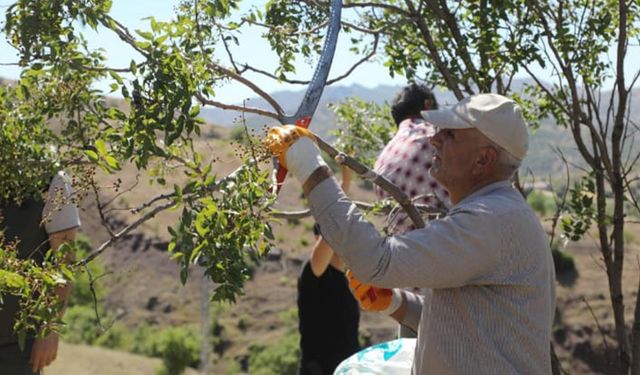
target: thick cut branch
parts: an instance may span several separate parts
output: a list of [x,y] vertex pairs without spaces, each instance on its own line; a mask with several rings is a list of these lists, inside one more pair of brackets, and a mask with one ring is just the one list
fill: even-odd
[[424,221],[409,197],[398,187],[392,183],[385,177],[373,171],[359,162],[355,159],[345,154],[341,153],[319,137],[315,136],[319,148],[333,158],[340,164],[345,165],[364,178],[373,182],[391,195],[403,208],[407,213],[413,222],[416,228],[423,228],[425,225]]
[[[371,203],[359,201],[353,201],[352,203],[356,205],[360,209],[367,211],[371,211],[375,208],[377,213],[384,214],[388,214],[394,211],[394,205],[390,202],[386,202],[380,207],[376,207],[376,203]],[[273,217],[283,219],[302,219],[311,216],[311,211],[307,208],[306,210],[294,211],[273,211],[269,214]],[[420,212],[427,214],[438,215],[446,214],[446,210],[440,209],[430,205],[420,204],[415,204],[416,209]]]

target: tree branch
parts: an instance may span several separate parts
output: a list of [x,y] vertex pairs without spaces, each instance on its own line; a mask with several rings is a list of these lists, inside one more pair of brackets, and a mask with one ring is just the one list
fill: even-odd
[[[388,201],[383,201],[383,205],[376,207],[376,203],[371,203],[359,201],[353,201],[351,202],[359,208],[366,211],[370,211],[375,209],[380,210],[375,213],[388,214],[394,210],[394,204]],[[310,208],[305,210],[295,211],[280,211],[276,210],[269,212],[271,217],[283,219],[302,219],[311,216]],[[420,204],[414,204],[417,210],[425,214],[437,214],[439,215],[446,214],[446,211],[430,205]]]
[[204,105],[208,105],[212,106],[226,110],[232,110],[242,112],[251,113],[271,118],[278,120],[280,116],[276,113],[261,109],[258,108],[227,104],[209,99],[205,97],[200,93],[196,93],[196,98]]
[[365,179],[374,183],[390,194],[402,207],[407,213],[413,222],[416,228],[423,228],[425,225],[424,221],[419,213],[416,209],[411,200],[402,190],[392,183],[385,177],[373,171],[359,162],[355,159],[345,154],[338,151],[325,141],[316,136],[316,141],[320,149],[336,160],[340,164],[347,166]]
[[446,82],[449,89],[452,90],[458,100],[460,100],[465,97],[458,85],[460,83],[458,79],[454,77],[449,69],[439,56],[437,48],[427,25],[421,15],[415,13],[415,9],[411,0],[405,0],[405,3],[410,10],[410,17],[414,19],[421,33],[429,51],[429,54],[436,67]]
[[270,95],[260,88],[254,83],[239,74],[232,71],[224,67],[214,63],[209,63],[208,65],[210,69],[217,71],[245,85],[255,93],[261,97],[270,104],[275,111],[276,111],[278,116],[284,116],[284,111],[279,104]]
[[121,230],[99,246],[95,251],[93,251],[86,257],[75,264],[83,266],[87,264],[104,252],[107,248],[124,237],[130,232],[145,222],[151,219],[161,212],[170,208],[176,204],[173,202],[169,202],[165,204],[157,207],[152,210]]

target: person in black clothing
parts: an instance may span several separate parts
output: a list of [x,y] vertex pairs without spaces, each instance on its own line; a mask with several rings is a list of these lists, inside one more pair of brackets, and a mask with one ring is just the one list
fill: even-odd
[[[360,309],[348,286],[348,283],[344,275],[345,264],[320,236],[320,227],[316,224],[313,230],[317,240],[310,259],[305,264],[298,280],[298,305],[301,357],[298,375],[325,375],[332,374],[341,361],[360,350],[358,339],[358,332],[360,313]],[[348,172],[343,171],[343,186],[348,184]]]
[[[4,234],[4,243],[0,243],[0,247],[17,241],[16,250],[20,259],[30,258],[39,263],[43,262],[45,253],[50,249],[56,251],[63,243],[74,241],[80,222],[78,210],[72,198],[74,194],[70,177],[63,172],[58,172],[51,180],[46,193],[41,197],[39,193],[25,198],[19,204],[11,200],[0,199],[0,229]],[[44,337],[38,337],[36,332],[28,332],[24,348],[20,348],[17,334],[13,329],[15,320],[19,312],[20,302],[17,296],[4,292],[0,297],[0,369],[1,375],[31,375],[42,374],[44,368],[52,363],[57,357],[59,341],[58,332],[52,332]],[[64,286],[59,287],[54,291],[64,303],[69,297],[72,286],[68,283]]]

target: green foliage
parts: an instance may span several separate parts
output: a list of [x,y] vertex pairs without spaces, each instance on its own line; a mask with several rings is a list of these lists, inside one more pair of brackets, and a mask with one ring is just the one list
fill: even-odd
[[569,193],[570,197],[568,202],[569,214],[561,218],[561,227],[565,236],[573,241],[578,241],[590,228],[595,217],[594,201],[596,196],[595,193],[595,183],[592,176],[586,176],[574,183]]
[[[16,249],[11,244],[0,249],[0,295],[9,294],[19,297],[19,309],[13,328],[17,334],[20,346],[24,346],[25,340],[28,333],[35,333],[41,338],[53,331],[59,331],[61,324],[60,313],[64,306],[55,292],[57,288],[62,287],[71,281],[73,273],[66,263],[68,253],[72,251],[72,246],[64,243],[56,252],[49,250],[45,255],[42,265],[30,258],[22,259],[18,258]],[[0,244],[4,243],[4,236],[0,231]]]
[[218,284],[214,292],[213,299],[234,301],[236,295],[240,293],[243,284],[251,275],[252,256],[262,256],[268,253],[273,237],[266,210],[273,203],[274,197],[269,191],[270,185],[268,173],[259,171],[255,165],[248,165],[233,177],[221,183],[218,196],[207,191],[210,181],[199,186],[201,196],[193,194],[194,200],[185,200],[185,205],[177,229],[169,228],[172,239],[168,249],[181,266],[181,281],[186,282],[189,268],[193,263],[205,268],[205,274]]
[[41,198],[42,194],[47,188],[56,171],[56,150],[51,145],[55,137],[53,133],[43,122],[42,115],[31,110],[32,106],[39,104],[37,99],[26,100],[25,95],[29,95],[26,86],[15,87],[9,86],[0,86],[0,150],[0,178],[3,182],[0,186],[0,201],[20,203],[25,199],[34,198]]
[[193,367],[197,367],[200,359],[199,356],[200,340],[199,336],[195,330],[176,327],[172,327],[164,330],[153,337],[150,347],[150,355],[161,358],[164,366],[168,375],[178,375],[183,372],[187,366]]
[[300,356],[300,350],[299,346],[300,336],[298,332],[298,312],[296,306],[278,313],[278,317],[281,323],[287,330],[283,337],[272,344],[268,345],[254,345],[250,347],[249,358],[249,367],[248,371],[250,374],[267,375],[291,375],[296,374]]
[[552,255],[554,263],[556,274],[558,276],[565,274],[577,272],[573,256],[568,253],[561,250],[557,244],[552,245]]
[[224,375],[236,375],[243,374],[242,368],[240,364],[236,361],[235,361],[228,364],[225,370]]
[[387,105],[382,106],[374,103],[366,102],[357,98],[350,98],[345,101],[333,107],[337,117],[339,126],[338,130],[334,133],[338,138],[335,147],[350,155],[354,156],[366,165],[373,166],[376,157],[390,140],[395,132],[396,127]]
[[300,355],[299,342],[300,338],[297,331],[292,330],[281,339],[268,346],[264,346],[260,345],[251,347],[250,351],[249,366],[249,373],[257,375],[292,375],[296,374],[298,364]]
[[288,225],[290,228],[294,228],[300,225],[301,222],[300,219],[296,218],[287,218],[286,220]]
[[[65,315],[66,325],[62,331],[65,341],[76,344],[95,345],[108,348],[121,350],[162,359],[164,365],[163,369],[169,375],[180,374],[186,366],[197,367],[199,363],[200,337],[198,331],[191,327],[171,327],[163,329],[145,324],[139,325],[132,329],[127,327],[120,323],[116,322],[107,327],[103,330],[97,322],[93,306],[77,305],[69,308]],[[100,310],[102,321],[111,321],[110,317],[104,315],[104,311]]]
[[292,307],[279,313],[278,316],[279,319],[284,326],[292,327],[296,327],[296,325],[298,321],[298,311],[297,307]]
[[33,2],[26,0],[20,0],[8,7],[5,28],[8,40],[18,48],[23,65],[32,60],[56,60],[63,57],[67,48],[65,44],[77,43],[72,21],[77,19],[83,25],[96,29],[99,19],[110,10],[112,0],[86,0],[82,1],[68,0],[49,2]]
[[530,192],[527,196],[527,202],[540,216],[544,217],[555,212],[556,206],[553,197],[543,191],[534,191],[536,190]]
[[[18,202],[41,191],[58,168],[72,169],[77,179],[76,192],[100,186],[94,175],[95,166],[115,175],[127,164],[149,170],[154,182],[164,185],[167,171],[184,173],[188,181],[174,187],[173,208],[183,207],[180,224],[170,230],[175,238],[185,239],[173,253],[183,267],[181,278],[186,281],[189,265],[198,264],[207,268],[207,275],[220,285],[213,298],[232,300],[239,294],[253,264],[244,248],[256,250],[250,254],[263,254],[268,250],[271,233],[267,218],[262,213],[273,199],[267,193],[268,179],[254,166],[249,166],[233,179],[223,183],[217,182],[211,166],[194,147],[194,138],[200,135],[200,106],[194,101],[195,97],[207,98],[214,94],[213,89],[227,78],[226,70],[213,67],[215,44],[233,40],[233,21],[227,27],[222,24],[237,6],[237,1],[213,1],[181,2],[176,9],[176,18],[166,23],[150,18],[150,30],[137,30],[133,34],[109,15],[111,2],[106,0],[79,1],[38,2],[18,1],[9,7],[4,30],[9,42],[20,51],[21,79],[14,85],[0,88],[0,145],[4,151],[0,159],[0,175],[6,182],[0,189],[0,198]],[[118,36],[122,42],[138,52],[143,62],[131,61],[125,74],[104,65],[106,59],[104,50],[90,51],[81,33],[83,25]],[[93,88],[97,80],[109,80],[112,92],[121,92],[129,108],[125,111],[105,105],[104,93]],[[256,162],[256,156],[243,160],[247,164]],[[216,209],[219,214],[207,218]]]
[[211,340],[211,345],[214,352],[221,356],[222,356],[226,347],[228,343],[226,336],[227,335],[225,326],[221,322],[218,317],[214,317],[211,321],[209,336]]
[[[185,282],[190,266],[201,265],[219,286],[213,298],[233,300],[250,274],[252,262],[268,251],[272,238],[268,208],[274,199],[267,191],[268,177],[250,166],[230,181],[220,183],[212,166],[193,146],[202,124],[198,118],[200,107],[216,94],[214,90],[244,69],[240,66],[222,67],[220,45],[238,44],[238,36],[245,26],[266,25],[264,35],[281,61],[274,74],[281,79],[294,71],[296,58],[310,59],[320,50],[328,9],[325,2],[269,1],[264,9],[255,8],[245,17],[231,17],[239,2],[231,0],[180,1],[173,20],[161,23],[150,17],[150,30],[129,31],[109,16],[111,0],[16,1],[8,7],[4,29],[9,43],[18,50],[22,71],[19,83],[0,90],[0,146],[5,154],[0,157],[0,198],[18,202],[41,192],[53,170],[72,168],[83,190],[95,185],[94,168],[115,174],[128,164],[151,171],[155,182],[165,185],[165,173],[183,174],[186,180],[156,202],[168,202],[165,208],[182,209],[179,222],[169,224],[172,241],[169,249],[182,268],[181,279]],[[608,117],[625,122],[624,110],[619,115],[586,105],[586,97],[597,92],[616,69],[611,48],[621,37],[618,5],[628,6],[626,35],[636,39],[640,31],[638,2],[569,1],[562,4],[503,0],[491,1],[430,2],[426,7],[411,1],[349,3],[355,10],[343,28],[356,52],[364,54],[379,46],[378,55],[391,73],[445,87],[460,97],[477,92],[497,92],[514,97],[522,107],[529,123],[551,115],[559,125],[583,129],[606,112],[607,123],[581,133],[593,138],[604,127],[603,144],[628,131],[609,127]],[[339,147],[370,164],[394,130],[385,108],[354,102],[337,108],[338,117],[351,125],[341,130]],[[0,289],[27,296],[37,291],[41,295],[68,278],[54,260],[41,267],[15,259],[7,246],[0,254]],[[613,189],[594,189],[594,183],[583,179],[571,189],[569,209],[560,223],[569,239],[578,239],[590,229],[598,203],[603,227],[609,228],[612,214],[622,217],[625,212],[610,212],[607,201],[595,198]],[[81,33],[83,26],[117,35],[125,48],[134,48],[140,56],[124,70],[106,67],[106,51],[89,49]],[[554,71],[557,83],[531,85],[522,93],[513,93],[512,77],[536,64]],[[55,328],[53,301],[40,300],[24,310],[22,325]],[[120,92],[129,106],[127,111],[109,107],[94,85],[99,80],[109,80],[112,92]],[[607,148],[585,137],[583,152],[598,148],[596,167],[605,156],[626,155],[614,142]],[[620,183],[621,169],[604,172],[607,184]],[[114,329],[108,345],[130,345]],[[268,347],[260,352],[283,360],[286,355]],[[621,107],[626,101],[614,96],[610,102]],[[576,82],[582,89],[572,93],[570,85]],[[255,162],[256,156],[242,160],[247,166]],[[87,301],[86,288],[77,298]],[[144,215],[159,207],[152,204]],[[600,238],[620,238],[606,233]]]
[[247,141],[246,138],[246,131],[244,127],[234,127],[232,131],[231,130],[231,134],[230,138],[235,141],[237,142],[241,142],[243,143]]
[[[98,303],[105,293],[101,285],[94,280],[103,275],[105,271],[99,259],[94,260],[96,261],[91,262],[85,267],[79,267],[74,275],[72,291],[68,303],[69,307],[78,305],[85,306],[91,306],[95,303]],[[85,235],[78,235],[75,242],[75,246],[74,250],[76,259],[82,259],[90,253],[91,247],[89,240]]]
[[247,315],[243,315],[238,318],[237,324],[237,328],[241,331],[244,332],[248,330],[252,325],[253,324],[251,318]]
[[[303,2],[295,2],[283,0],[272,0],[267,3],[264,15],[258,11],[248,15],[251,20],[263,20],[267,24],[271,26],[269,32],[265,34],[272,48],[280,58],[280,63],[275,72],[276,76],[282,79],[286,77],[286,73],[295,73],[295,67],[294,63],[298,54],[308,59],[314,53],[319,54],[321,50],[321,45],[324,35],[322,28],[313,27],[327,20],[323,10]],[[297,32],[304,29],[303,33]]]
[[65,341],[70,343],[79,344],[84,344],[93,345],[102,333],[94,310],[92,306],[88,304],[86,305],[76,305],[68,307],[64,315],[65,324],[61,331]]

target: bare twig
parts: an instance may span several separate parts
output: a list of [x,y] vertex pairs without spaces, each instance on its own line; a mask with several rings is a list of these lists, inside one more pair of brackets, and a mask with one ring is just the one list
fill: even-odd
[[83,265],[85,272],[86,270],[89,280],[89,288],[92,295],[94,312],[96,319],[96,321],[102,333],[107,330],[102,324],[100,315],[98,307],[98,299],[97,292],[95,287],[95,283],[101,278],[107,276],[113,272],[107,272],[98,276],[94,278],[87,263]]
[[[366,55],[353,64],[346,72],[334,78],[327,81],[325,85],[326,86],[333,84],[342,80],[350,75],[357,67],[370,60],[374,56],[376,55],[379,42],[379,35],[374,35],[374,40],[372,50]],[[291,84],[308,84],[312,82],[309,80],[302,80],[292,79],[284,77],[279,77],[274,74],[268,72],[252,66],[247,64],[243,64],[243,70],[247,70],[255,72],[276,80]]]
[[174,206],[175,202],[169,202],[161,206],[155,208],[132,223],[125,227],[117,233],[113,235],[106,241],[99,246],[96,250],[91,252],[89,255],[75,264],[79,265],[86,265],[105,251],[109,246],[118,241],[145,222],[156,216],[157,214]]
[[[116,199],[125,194],[133,190],[139,183],[139,179],[140,175],[141,174],[137,173],[135,182],[132,185],[126,189],[120,191],[116,194],[110,199],[104,203],[102,207],[105,208],[115,201]],[[111,211],[109,210],[104,212],[107,213]]]
[[204,105],[208,105],[212,106],[226,110],[231,110],[241,112],[251,113],[271,118],[278,120],[280,116],[276,113],[272,112],[258,108],[241,106],[239,105],[233,105],[220,102],[209,99],[200,93],[196,93],[196,98]]
[[270,104],[277,114],[282,116],[284,113],[284,111],[280,105],[270,95],[260,88],[253,82],[242,76],[241,75],[222,66],[214,63],[207,64],[210,69],[217,71],[229,77],[230,78],[239,82],[246,86]]
[[605,333],[598,319],[591,306],[585,297],[581,297],[582,301],[585,303],[591,314],[601,335],[605,349],[605,351],[607,358],[607,362],[610,362],[610,359],[608,358],[609,348]]
[[110,236],[114,235],[113,231],[106,218],[103,211],[103,207],[100,200],[100,197],[97,185],[96,185],[94,180],[91,181],[91,186],[94,193],[96,203],[98,212],[100,217],[102,226],[107,230]]
[[555,189],[551,186],[553,193],[554,191],[553,197],[556,208],[552,221],[551,231],[549,243],[551,248],[555,239],[555,234],[560,217],[566,206],[567,196],[569,191],[570,177],[570,171],[568,163],[566,158],[562,151],[559,147],[553,149],[560,157],[565,167],[566,186],[560,198],[557,196]]

